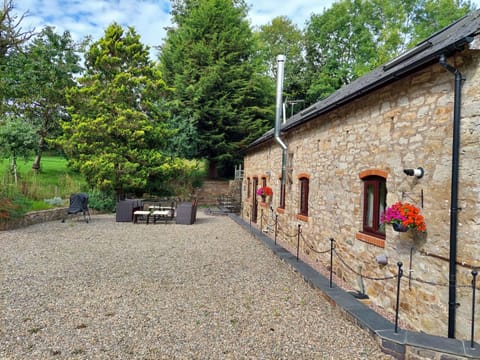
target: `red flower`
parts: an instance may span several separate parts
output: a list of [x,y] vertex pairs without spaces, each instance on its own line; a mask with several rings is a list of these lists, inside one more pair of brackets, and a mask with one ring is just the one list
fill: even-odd
[[386,209],[382,215],[381,219],[382,223],[387,224],[394,224],[392,223],[402,224],[410,229],[416,229],[417,231],[424,232],[426,231],[426,226],[424,218],[420,213],[420,210],[415,206],[411,204],[407,203],[397,202],[390,207]]
[[257,195],[264,196],[269,196],[273,195],[273,192],[271,188],[267,186],[266,186],[259,188],[256,193]]

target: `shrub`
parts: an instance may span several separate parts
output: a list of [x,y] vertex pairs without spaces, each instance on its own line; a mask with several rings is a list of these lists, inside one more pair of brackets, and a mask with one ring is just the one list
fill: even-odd
[[30,201],[19,193],[15,193],[7,195],[3,193],[0,193],[0,219],[5,220],[18,218],[24,215],[29,209],[31,205]]
[[105,212],[113,212],[116,206],[114,193],[110,192],[107,192],[95,189],[88,193],[89,197],[89,201],[88,203],[90,208],[100,211]]

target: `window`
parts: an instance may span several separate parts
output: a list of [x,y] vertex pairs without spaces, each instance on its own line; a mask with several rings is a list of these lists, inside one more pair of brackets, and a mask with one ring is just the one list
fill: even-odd
[[363,232],[369,234],[385,238],[385,231],[380,222],[381,216],[386,207],[386,196],[387,192],[386,185],[386,181],[384,177],[373,175],[362,178],[364,183],[363,216]]
[[251,196],[251,179],[249,178],[247,178],[247,198]]
[[309,181],[308,177],[304,176],[300,176],[302,177],[299,177],[300,189],[300,203],[299,214],[304,216],[308,216],[308,207],[309,185]]
[[267,181],[266,177],[263,177],[261,178],[262,182],[262,187],[266,187],[267,185]]

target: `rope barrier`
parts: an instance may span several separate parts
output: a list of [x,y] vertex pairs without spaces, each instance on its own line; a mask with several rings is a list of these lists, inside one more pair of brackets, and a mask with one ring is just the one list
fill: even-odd
[[285,232],[283,230],[281,226],[281,225],[278,224],[278,227],[279,231],[283,233],[284,236],[285,234],[285,236],[290,238],[297,237],[298,235],[298,233],[292,234],[293,235],[288,234]]
[[[431,281],[424,280],[419,278],[411,278],[412,281],[416,281],[420,283],[429,285],[433,286],[446,287],[448,288],[450,285],[447,283],[439,283]],[[456,288],[465,288],[472,289],[472,285],[456,285]],[[480,286],[479,286],[475,288],[480,290]],[[407,280],[409,279],[404,279]]]
[[[262,214],[262,220],[266,220],[265,221],[266,226],[270,227],[274,227],[276,223],[278,233],[281,234],[287,238],[292,238],[296,237],[300,235],[306,247],[316,254],[324,254],[329,253],[332,249],[328,249],[323,251],[316,250],[312,245],[308,243],[301,230],[293,234],[286,233],[282,227],[279,222],[274,221],[273,223],[269,223],[268,221],[270,217]],[[394,275],[382,277],[373,277],[365,275],[359,272],[354,269],[346,262],[334,247],[334,252],[337,256],[341,263],[350,271],[356,275],[368,280],[377,281],[383,281],[395,279],[399,275]],[[404,277],[400,280],[404,281],[413,281],[432,286],[447,287],[451,286],[447,283],[441,283],[432,281],[424,280],[420,278],[416,277],[406,278],[408,277]],[[472,289],[472,285],[456,285],[456,288],[463,288]],[[476,289],[480,290],[480,286],[475,286]]]
[[342,263],[351,271],[357,275],[361,276],[363,278],[370,280],[378,281],[385,280],[389,280],[397,278],[398,275],[394,275],[386,277],[372,277],[364,275],[358,272],[349,266],[345,261],[338,253],[334,248],[334,251],[337,256]]
[[304,242],[309,249],[315,253],[320,254],[328,253],[332,250],[328,249],[324,251],[319,251],[313,248],[310,244],[306,242],[305,237],[304,239],[303,234],[301,234],[301,237]]

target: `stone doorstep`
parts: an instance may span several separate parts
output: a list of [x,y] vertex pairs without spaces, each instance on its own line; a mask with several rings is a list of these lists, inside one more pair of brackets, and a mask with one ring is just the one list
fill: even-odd
[[377,313],[346,291],[334,285],[331,289],[329,280],[301,260],[297,261],[295,256],[279,245],[275,245],[272,239],[255,227],[251,226],[236,214],[228,214],[234,221],[247,230],[251,232],[280,258],[290,265],[304,277],[305,281],[321,291],[327,300],[339,308],[353,322],[374,336],[384,352],[393,356],[398,359],[408,359],[410,354],[416,359],[424,354],[429,358],[433,356],[439,356],[446,359],[453,355],[455,358],[480,359],[480,344],[474,342],[474,349],[470,345],[470,341],[465,341],[399,329],[396,334],[394,330],[394,324]]

